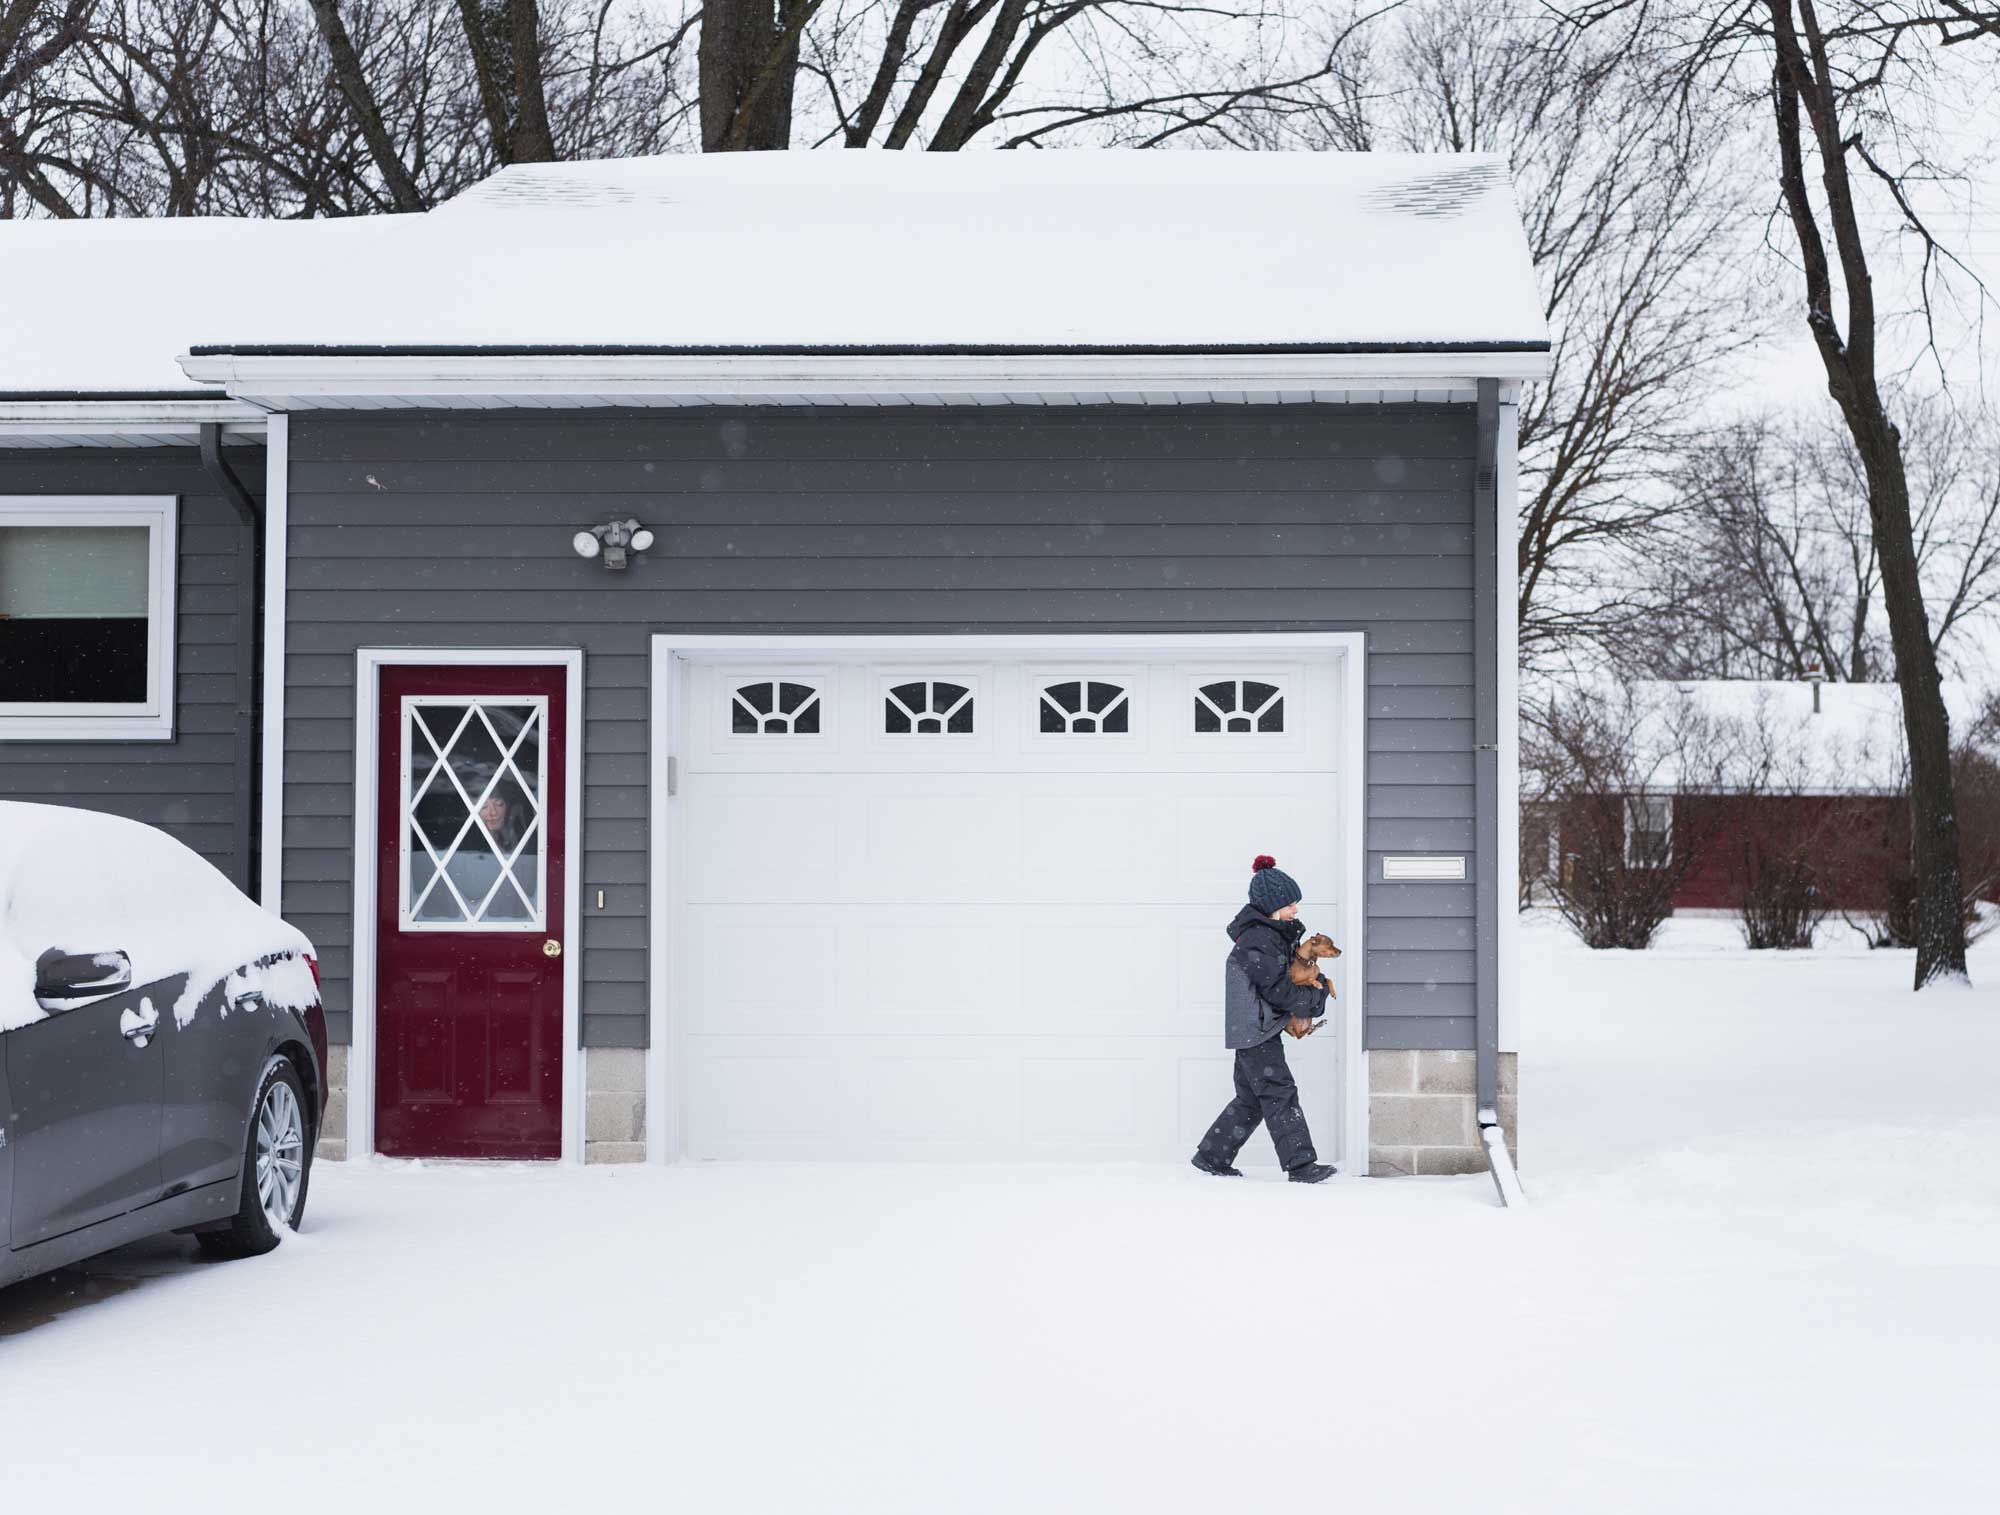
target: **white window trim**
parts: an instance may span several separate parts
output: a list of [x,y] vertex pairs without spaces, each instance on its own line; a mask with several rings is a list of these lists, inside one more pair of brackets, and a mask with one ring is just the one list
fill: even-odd
[[[402,764],[398,888],[398,929],[405,933],[446,932],[456,934],[547,934],[547,850],[545,834],[536,837],[533,914],[531,918],[478,917],[473,919],[417,919],[412,916],[411,882],[413,774],[410,761],[415,735],[413,723],[417,706],[470,708],[485,705],[525,705],[533,708],[543,744],[534,793],[536,831],[546,832],[547,800],[547,752],[551,743],[547,696],[498,697],[485,695],[420,694],[401,697]],[[515,767],[517,779],[525,779],[509,751],[506,765]],[[496,879],[495,894],[502,881]]]
[[147,699],[139,703],[94,703],[0,702],[0,741],[84,741],[171,740],[174,734],[177,567],[177,498],[173,496],[43,496],[0,496],[0,526],[72,527],[145,525],[149,530]]
[[[718,739],[731,744],[754,743],[781,737],[786,743],[811,744],[826,743],[831,739],[835,704],[829,697],[832,683],[824,669],[804,670],[781,668],[767,674],[761,667],[749,672],[737,671],[718,681],[717,693],[721,703]],[[787,727],[775,730],[762,725],[769,718],[749,709],[748,713],[759,721],[760,729],[754,732],[737,732],[733,725],[740,690],[758,685],[774,685],[788,683],[803,685],[813,690],[812,698],[792,713],[793,717],[817,701],[819,730],[812,732],[800,732]]]
[[[1119,745],[1139,748],[1146,741],[1144,701],[1146,681],[1138,666],[1100,662],[1075,664],[1027,665],[1029,705],[1024,736],[1037,747],[1073,748],[1076,742],[1087,739],[1091,751]],[[1049,688],[1067,682],[1112,684],[1122,689],[1128,729],[1122,732],[1095,731],[1083,734],[1071,729],[1053,733],[1041,729],[1042,709]],[[1097,712],[1100,721],[1106,712]]]
[[[1623,812],[1623,848],[1625,865],[1629,867],[1668,867],[1673,859],[1673,836],[1674,804],[1672,796],[1640,794],[1625,796]],[[1633,845],[1635,832],[1633,823],[1635,803],[1665,807],[1665,829],[1667,845],[1664,855],[1656,861],[1648,861],[1635,857]]]

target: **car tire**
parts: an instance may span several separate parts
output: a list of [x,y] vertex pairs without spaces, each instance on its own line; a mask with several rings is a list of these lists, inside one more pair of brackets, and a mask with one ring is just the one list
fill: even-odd
[[[232,1259],[265,1254],[278,1246],[285,1231],[296,1229],[304,1213],[312,1159],[312,1126],[303,1085],[290,1059],[277,1056],[270,1061],[259,1084],[247,1130],[239,1211],[227,1225],[197,1234],[202,1252],[210,1257]],[[296,1165],[295,1184],[291,1179],[289,1165]]]

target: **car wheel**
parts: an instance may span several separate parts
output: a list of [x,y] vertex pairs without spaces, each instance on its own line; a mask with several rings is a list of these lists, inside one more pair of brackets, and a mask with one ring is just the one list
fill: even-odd
[[240,1208],[235,1218],[224,1227],[197,1235],[202,1250],[212,1257],[237,1258],[263,1254],[277,1247],[285,1232],[297,1228],[305,1208],[311,1161],[304,1089],[288,1058],[272,1058],[260,1083],[246,1140]]

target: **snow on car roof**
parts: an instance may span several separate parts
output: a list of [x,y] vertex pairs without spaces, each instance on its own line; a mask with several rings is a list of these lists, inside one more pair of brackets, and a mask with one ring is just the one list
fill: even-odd
[[0,279],[34,297],[14,303],[0,354],[0,393],[214,392],[192,384],[174,360],[191,349],[447,348],[838,349],[1415,349],[1541,351],[1548,333],[1504,158],[1490,155],[1102,151],[938,154],[847,151],[689,155],[508,167],[426,214],[315,221],[256,221],[207,218],[13,221],[0,225]]
[[131,960],[133,988],[186,972],[189,982],[173,1009],[183,1025],[202,996],[238,969],[275,953],[312,953],[311,944],[302,934],[242,895],[213,865],[164,832],[130,819],[66,807],[0,800],[0,1032],[46,1018],[33,997],[35,960],[52,947],[75,953],[124,951]]

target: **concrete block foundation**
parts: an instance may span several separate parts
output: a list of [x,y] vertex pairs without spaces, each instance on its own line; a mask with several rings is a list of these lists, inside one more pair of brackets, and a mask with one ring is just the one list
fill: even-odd
[[585,1113],[585,1162],[590,1163],[630,1163],[645,1161],[645,1088],[646,1054],[642,1048],[591,1048],[584,1051]]
[[328,1065],[326,1071],[328,1086],[328,1101],[315,1148],[315,1160],[344,1161],[348,1154],[347,1132],[348,1046],[336,1044],[328,1047]]
[[[1476,1119],[1476,1059],[1471,1050],[1394,1050],[1368,1052],[1370,1143],[1368,1172],[1373,1176],[1463,1174],[1484,1171],[1486,1165]],[[1501,1053],[1498,1068],[1498,1112],[1510,1151],[1518,1161],[1516,1120],[1518,1101],[1516,1053]]]
[[[645,1159],[645,1052],[640,1049],[588,1049],[584,1052],[585,1110],[585,1161],[593,1163],[635,1163]],[[347,1099],[349,1046],[330,1046],[327,1066],[329,1096],[315,1151],[315,1160],[342,1161],[348,1157]]]

